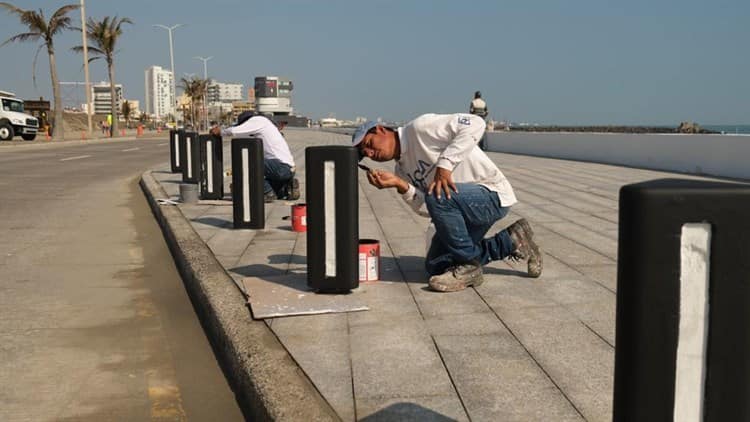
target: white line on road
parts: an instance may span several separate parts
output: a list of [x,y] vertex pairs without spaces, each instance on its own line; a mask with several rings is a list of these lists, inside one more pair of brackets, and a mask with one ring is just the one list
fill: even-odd
[[163,146],[169,144],[167,143],[161,143],[156,146]]
[[61,161],[65,161],[81,159],[91,157],[91,155],[81,155],[83,156],[78,156],[70,157],[63,159],[59,160]]
[[134,147],[136,148],[133,148],[122,150],[122,152],[126,152],[138,150],[141,148],[138,147]]

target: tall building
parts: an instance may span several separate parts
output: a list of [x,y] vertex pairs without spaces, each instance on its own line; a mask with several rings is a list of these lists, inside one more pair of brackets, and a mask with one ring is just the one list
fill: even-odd
[[207,99],[209,104],[218,103],[230,103],[243,100],[243,84],[231,83],[225,83],[213,81],[207,86]]
[[153,116],[158,119],[165,118],[171,114],[175,114],[174,104],[175,100],[172,94],[172,90],[173,76],[171,71],[164,69],[159,66],[152,66],[145,70],[145,99],[146,113]]
[[[94,113],[99,114],[112,114],[111,103],[110,82],[100,82],[100,83],[92,85],[92,96]],[[116,107],[120,111],[123,99],[123,86],[120,84],[116,84],[115,87]]]

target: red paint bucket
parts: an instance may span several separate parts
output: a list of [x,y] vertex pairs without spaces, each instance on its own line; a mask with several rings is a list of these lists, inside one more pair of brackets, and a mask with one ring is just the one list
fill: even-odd
[[292,205],[292,230],[296,232],[306,232],[307,230],[306,208],[306,204],[303,203],[299,204]]
[[359,282],[375,281],[379,281],[380,265],[380,248],[379,241],[374,239],[359,239]]

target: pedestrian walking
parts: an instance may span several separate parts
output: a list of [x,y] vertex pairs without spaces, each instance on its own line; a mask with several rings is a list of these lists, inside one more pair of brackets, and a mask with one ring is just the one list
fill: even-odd
[[[488,114],[488,108],[485,101],[482,99],[482,95],[480,91],[475,91],[474,97],[470,103],[469,112],[482,118],[486,126],[486,121]],[[484,133],[479,143],[480,150],[486,151],[486,133]]]

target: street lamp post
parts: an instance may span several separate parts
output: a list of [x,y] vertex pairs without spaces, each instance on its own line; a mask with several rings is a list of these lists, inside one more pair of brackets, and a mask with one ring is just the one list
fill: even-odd
[[172,82],[173,108],[173,119],[176,112],[177,101],[176,92],[176,77],[174,65],[173,48],[173,40],[172,31],[177,28],[185,25],[181,24],[177,24],[170,27],[160,24],[152,25],[156,27],[162,28],[168,31],[169,35],[170,57],[171,67],[172,77],[173,75]]
[[204,57],[197,56],[193,58],[203,61],[204,71],[204,77],[205,87],[203,103],[204,109],[204,117],[205,127],[208,131],[208,120],[207,97],[208,84],[207,73],[207,61],[213,58],[212,56]]

